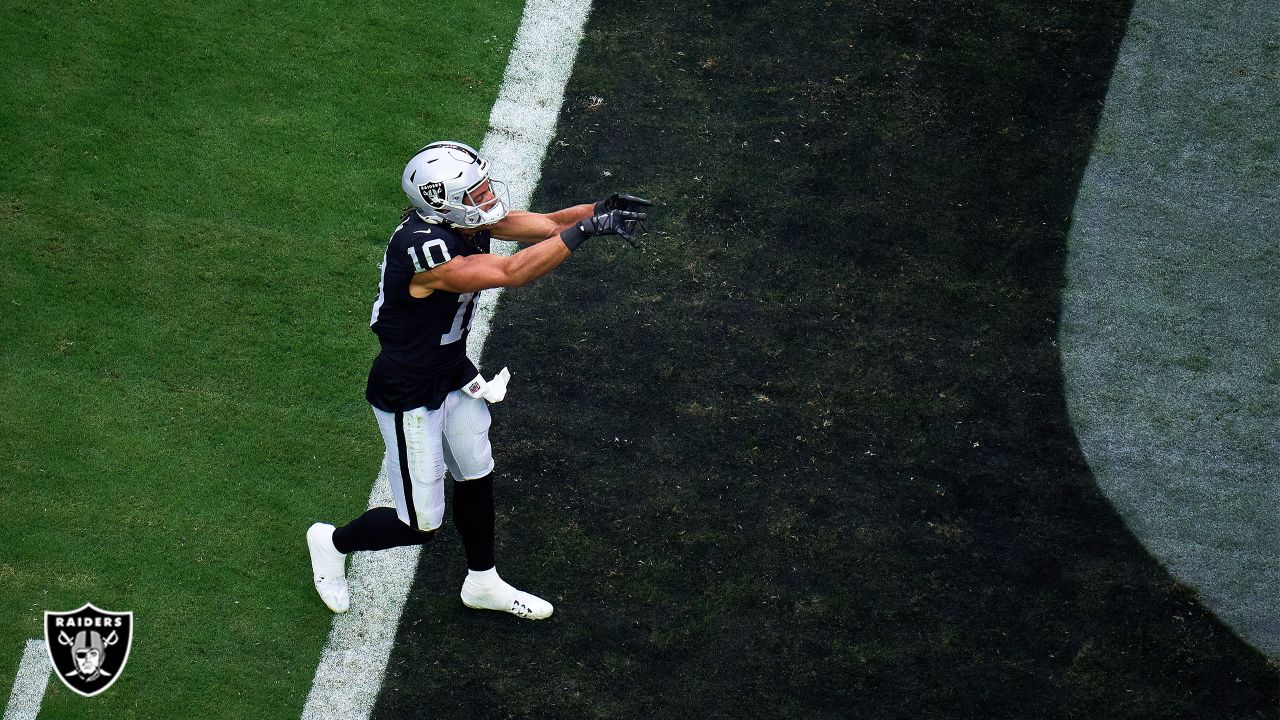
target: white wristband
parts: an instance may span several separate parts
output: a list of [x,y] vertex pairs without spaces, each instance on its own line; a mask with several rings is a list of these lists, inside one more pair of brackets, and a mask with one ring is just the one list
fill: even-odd
[[474,398],[480,398],[492,403],[501,402],[505,397],[510,376],[509,368],[504,367],[492,380],[486,381],[482,375],[478,375],[463,388],[464,392]]

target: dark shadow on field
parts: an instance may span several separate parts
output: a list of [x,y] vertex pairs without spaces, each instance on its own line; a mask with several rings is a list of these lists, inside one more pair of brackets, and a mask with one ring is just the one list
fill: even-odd
[[463,611],[454,594],[464,566],[451,534],[425,553],[376,718],[677,718],[1276,718],[1279,695],[1274,669],[1211,617],[1144,552],[1096,490],[1067,420],[1055,342],[1067,222],[1126,20],[1128,3],[871,2],[599,2],[594,9],[535,205],[546,209],[626,188],[659,200],[655,230],[639,253],[608,239],[594,239],[550,279],[506,295],[484,364],[514,370],[509,401],[493,409],[500,489],[499,568],[507,578],[556,602],[556,616],[541,625]]

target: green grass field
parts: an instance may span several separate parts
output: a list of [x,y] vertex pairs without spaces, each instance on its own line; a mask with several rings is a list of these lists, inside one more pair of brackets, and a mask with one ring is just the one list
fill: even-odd
[[384,242],[404,201],[396,179],[408,153],[443,135],[479,144],[518,22],[522,4],[463,2],[436,16],[426,7],[383,2],[343,8],[329,3],[120,3],[8,3],[0,13],[0,40],[7,66],[0,83],[0,128],[7,151],[0,172],[0,509],[0,687],[10,688],[25,639],[42,636],[43,610],[70,610],[84,603],[135,612],[136,635],[128,669],[106,695],[85,701],[52,680],[41,717],[229,718],[297,716],[331,619],[311,593],[302,533],[314,517],[363,508],[382,450],[360,391],[377,343],[365,328]]

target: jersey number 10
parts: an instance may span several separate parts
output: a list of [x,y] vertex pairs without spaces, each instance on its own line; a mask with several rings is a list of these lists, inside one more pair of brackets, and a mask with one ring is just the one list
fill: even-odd
[[[444,346],[460,340],[465,330],[469,329],[474,307],[475,292],[461,293],[458,297],[459,308],[456,313],[450,330],[441,337],[440,345]],[[430,269],[450,260],[451,256],[444,241],[438,238],[422,243],[421,252]],[[424,272],[414,247],[409,247],[407,251],[417,272]],[[437,260],[432,250],[438,250],[444,258]]]

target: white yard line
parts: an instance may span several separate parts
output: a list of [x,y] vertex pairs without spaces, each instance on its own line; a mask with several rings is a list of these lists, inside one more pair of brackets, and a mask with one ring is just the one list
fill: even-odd
[[[542,161],[553,133],[590,5],[589,0],[528,0],[490,119],[490,128],[480,150],[492,163],[494,176],[507,182],[514,207],[527,207],[540,175]],[[345,720],[369,717],[380,689],[395,635],[419,557],[419,547],[354,554],[348,571],[352,604],[348,613],[336,615],[302,714],[303,719],[338,718]],[[468,353],[473,359],[480,359],[500,290],[484,291],[476,312],[468,342]],[[388,481],[381,474],[375,483],[369,501],[370,507],[392,505]],[[494,251],[510,255],[514,244],[495,242]]]
[[2,720],[34,720],[39,713],[46,688],[52,673],[52,667],[43,639],[32,639],[27,641]]

